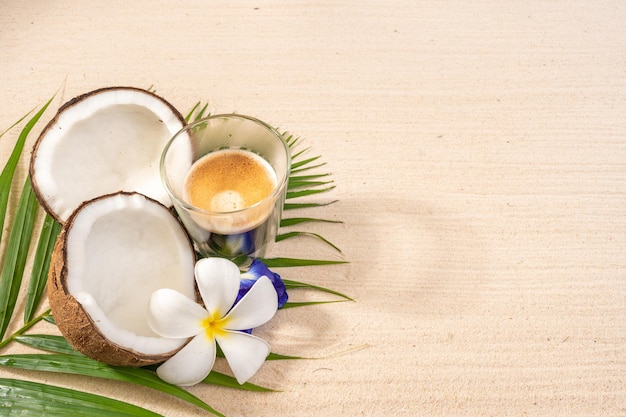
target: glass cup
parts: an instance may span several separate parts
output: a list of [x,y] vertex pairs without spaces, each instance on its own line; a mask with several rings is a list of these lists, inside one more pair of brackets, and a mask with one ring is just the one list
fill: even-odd
[[[233,114],[222,114],[207,117],[189,124],[176,134],[165,146],[160,163],[161,178],[177,213],[201,255],[209,257],[223,257],[237,261],[264,256],[268,243],[274,241],[280,222],[291,164],[289,147],[279,133],[264,122],[248,116]],[[209,160],[223,151],[237,151],[250,152],[261,157],[265,167],[272,170],[275,176],[272,191],[259,201],[248,206],[239,203],[227,208],[223,204],[216,208],[192,204],[189,196],[190,184],[188,175],[194,164],[200,159]],[[240,181],[238,169],[227,170],[228,181]],[[198,192],[202,193],[201,186],[211,183],[212,179],[209,175],[204,183],[199,180],[194,182]],[[226,198],[227,203],[233,203]]]

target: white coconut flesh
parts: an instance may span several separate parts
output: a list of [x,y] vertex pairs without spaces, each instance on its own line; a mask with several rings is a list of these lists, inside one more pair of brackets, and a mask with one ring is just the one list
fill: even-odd
[[60,222],[64,222],[81,203],[98,196],[121,191],[135,191],[146,195],[170,207],[171,202],[160,180],[159,167],[161,153],[167,141],[184,126],[184,119],[169,103],[148,91],[126,87],[115,87],[95,91],[76,98],[62,107],[56,116],[43,131],[34,148],[31,163],[31,175],[37,195],[43,206]]
[[66,234],[65,264],[66,276],[66,288],[70,295],[76,299],[102,335],[111,342],[140,354],[157,355],[173,351],[181,347],[186,341],[161,338],[150,329],[147,318],[149,297],[159,288],[172,288],[195,300],[194,279],[194,253],[188,238],[179,223],[167,208],[139,194],[119,193],[94,200],[81,207],[72,219]]

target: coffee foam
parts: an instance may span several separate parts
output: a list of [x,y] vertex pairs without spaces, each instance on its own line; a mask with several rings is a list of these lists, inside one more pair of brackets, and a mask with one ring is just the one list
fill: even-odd
[[236,191],[232,190],[226,190],[214,195],[210,203],[211,211],[222,212],[235,211],[243,209],[245,206],[244,199],[240,193]]
[[190,204],[208,213],[194,216],[195,220],[204,228],[213,232],[224,234],[239,233],[254,228],[268,218],[274,206],[273,201],[255,206],[272,194],[277,184],[276,174],[267,161],[255,153],[239,149],[225,149],[210,153],[195,162],[186,176],[184,183],[184,200]]

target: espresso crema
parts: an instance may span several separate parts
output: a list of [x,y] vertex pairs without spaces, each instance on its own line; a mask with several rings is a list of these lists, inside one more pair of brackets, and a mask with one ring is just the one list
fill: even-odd
[[[270,196],[277,185],[277,179],[274,171],[267,161],[260,156],[250,151],[238,149],[225,149],[209,153],[194,163],[187,174],[184,183],[184,199],[192,205],[206,211],[217,213],[224,213],[242,210],[252,206]],[[260,213],[252,216],[257,217]],[[251,223],[255,220],[250,218]]]

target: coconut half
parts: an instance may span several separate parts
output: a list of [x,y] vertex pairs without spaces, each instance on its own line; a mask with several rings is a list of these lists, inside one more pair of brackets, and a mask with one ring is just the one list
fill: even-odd
[[172,288],[192,299],[199,300],[195,288],[194,272],[195,254],[187,234],[167,207],[139,193],[120,192],[95,198],[82,204],[68,219],[63,227],[53,251],[48,284],[48,295],[53,315],[62,334],[77,350],[94,359],[111,365],[140,366],[161,362],[171,356],[184,345],[187,341],[162,338],[152,331],[148,324],[148,302],[154,291],[163,288]]
[[30,173],[34,190],[40,203],[57,221],[64,223],[73,211],[83,202],[99,196],[120,191],[139,192],[152,198],[169,207],[171,203],[160,179],[159,164],[161,153],[167,141],[185,125],[184,117],[164,99],[148,91],[131,87],[110,87],[92,91],[75,98],[62,106],[54,117],[43,130],[34,146],[31,158]]

